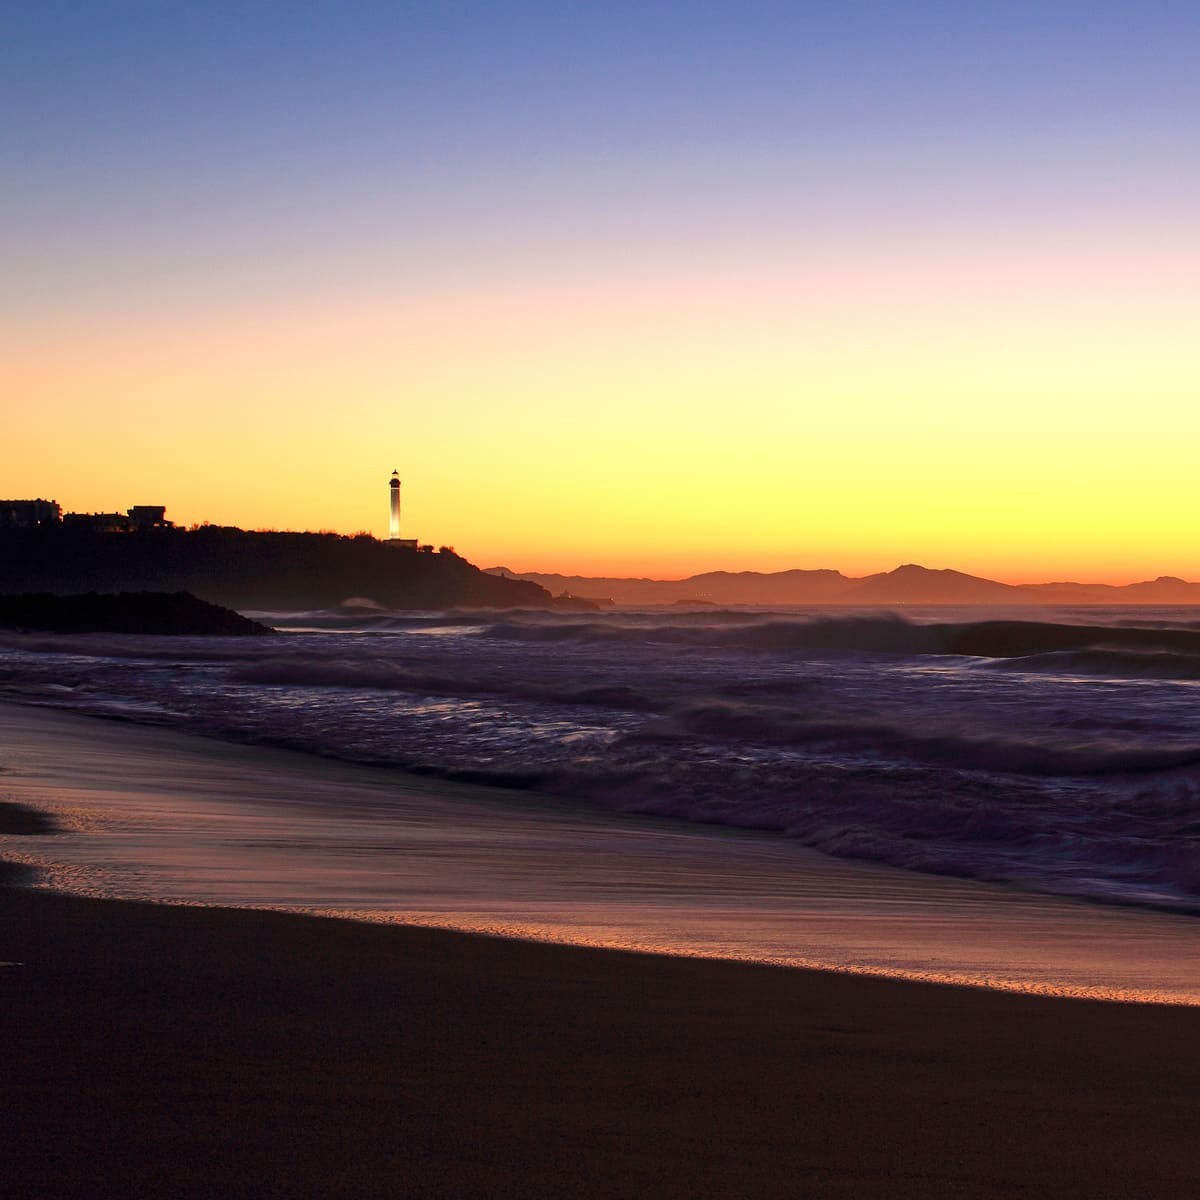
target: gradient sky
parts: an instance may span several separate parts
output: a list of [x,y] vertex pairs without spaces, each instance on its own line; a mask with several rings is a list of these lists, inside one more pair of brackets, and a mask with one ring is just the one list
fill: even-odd
[[176,521],[386,533],[386,477],[397,466],[405,482],[405,534],[515,569],[676,575],[698,570],[835,566],[857,575],[912,560],[1010,579],[1200,577],[1200,15],[1195,3],[443,3],[23,3],[0,6],[0,353],[3,365],[0,493],[86,510],[165,502]]

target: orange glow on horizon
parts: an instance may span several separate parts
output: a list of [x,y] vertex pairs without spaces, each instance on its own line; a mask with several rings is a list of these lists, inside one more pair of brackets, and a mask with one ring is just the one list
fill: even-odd
[[912,561],[1006,581],[1200,579],[1195,450],[1200,441],[1200,233],[1196,213],[1194,22],[1181,6],[1094,6],[1083,22],[1069,5],[1029,6],[769,6],[751,22],[737,6],[559,6],[525,22],[498,6],[371,5],[353,21],[332,6],[307,6],[302,21],[225,6],[155,6],[154,20],[125,20],[99,6],[26,5],[9,24],[7,179],[0,319],[2,494],[49,498],[76,512],[163,503],[174,522],[388,534],[387,474],[403,478],[402,536],[454,547],[477,564],[594,575],[680,577],[707,570],[834,568],[856,578]]
[[1164,574],[1200,579],[1193,458],[1200,427],[1200,369],[1180,252],[1168,266],[1151,254],[1141,261],[1120,241],[1072,279],[1082,249],[1002,246],[961,259],[950,244],[861,260],[799,257],[688,264],[685,254],[665,251],[632,274],[597,264],[579,280],[562,266],[488,275],[468,285],[430,278],[329,304],[285,295],[193,299],[188,307],[66,312],[54,327],[18,322],[0,342],[10,389],[22,402],[7,429],[6,492],[48,497],[75,511],[161,503],[176,522],[387,534],[387,475],[397,465],[404,483],[402,534],[454,547],[479,565],[575,574],[676,578],[707,570],[837,569],[857,577],[913,561],[1011,582],[1129,582]]

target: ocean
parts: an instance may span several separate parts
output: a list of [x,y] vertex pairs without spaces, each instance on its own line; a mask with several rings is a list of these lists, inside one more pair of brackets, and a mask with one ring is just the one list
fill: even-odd
[[[603,817],[604,837],[648,829],[748,833],[776,888],[787,886],[788,854],[802,847],[824,859],[902,869],[888,879],[979,881],[1021,896],[1058,896],[1190,915],[1200,911],[1200,622],[1193,609],[913,610],[901,613],[830,610],[608,610],[596,613],[496,612],[398,613],[353,604],[325,612],[251,614],[280,631],[272,637],[226,638],[0,635],[0,697],[247,745],[278,747],[390,771],[395,778],[469,787],[473,796],[523,797],[520,838],[506,834],[508,851],[588,812]],[[192,898],[342,911],[379,907],[383,883],[339,898],[325,874],[308,897],[294,885],[282,900],[267,890]],[[719,877],[724,853],[741,888],[754,873],[745,837],[702,838],[703,875]],[[524,861],[527,872],[552,872],[579,843],[574,826],[569,838]],[[613,890],[629,883],[628,837],[608,855]],[[480,811],[429,800],[439,822],[469,826]],[[303,836],[338,840],[336,815]],[[476,895],[470,905],[477,918],[487,903]],[[533,900],[524,927],[539,924]]]

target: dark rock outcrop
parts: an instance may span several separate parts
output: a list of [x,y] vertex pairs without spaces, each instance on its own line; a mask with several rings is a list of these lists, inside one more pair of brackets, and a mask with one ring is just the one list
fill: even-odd
[[0,596],[0,628],[42,632],[73,633],[99,632],[128,634],[241,636],[270,634],[272,630],[235,612],[203,601],[188,593],[135,592],[110,594],[54,595],[42,592]]

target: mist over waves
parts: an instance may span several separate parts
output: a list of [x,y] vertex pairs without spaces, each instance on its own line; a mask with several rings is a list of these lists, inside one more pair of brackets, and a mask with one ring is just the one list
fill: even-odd
[[585,799],[615,809],[779,832],[829,853],[1109,900],[1200,910],[1200,620],[1196,609],[1036,609],[1036,614],[936,608],[905,613],[774,610],[402,613],[354,605],[302,613],[250,614],[284,631],[283,636],[250,639],[0,636],[0,687],[13,697],[425,772]]

